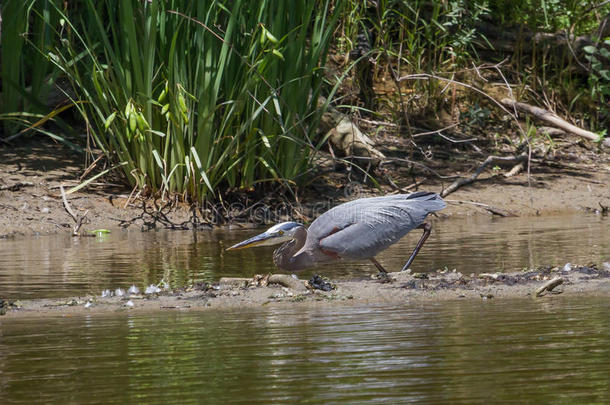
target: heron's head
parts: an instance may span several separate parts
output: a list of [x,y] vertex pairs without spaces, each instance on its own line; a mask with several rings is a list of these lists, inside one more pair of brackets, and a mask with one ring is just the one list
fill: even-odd
[[272,227],[260,234],[227,248],[227,250],[243,249],[258,246],[268,246],[283,243],[292,240],[296,231],[304,225],[294,222],[283,222]]

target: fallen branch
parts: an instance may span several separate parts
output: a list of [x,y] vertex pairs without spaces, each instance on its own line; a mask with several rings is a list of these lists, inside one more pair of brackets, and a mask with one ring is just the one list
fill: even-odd
[[479,138],[459,139],[454,139],[442,133],[444,131],[449,130],[459,125],[460,124],[456,123],[437,130],[424,132],[411,135],[413,138],[431,135],[437,135],[446,140],[452,143],[461,143],[477,141]]
[[463,186],[473,183],[483,171],[484,169],[493,164],[502,163],[511,163],[515,164],[527,162],[527,155],[520,155],[518,156],[509,156],[505,157],[489,156],[470,177],[466,178],[460,178],[456,180],[448,187],[441,192],[441,196],[445,197],[458,189]]
[[100,156],[93,161],[80,177],[79,180],[81,183],[85,177],[97,166],[97,164],[104,156],[102,153]]
[[562,277],[555,277],[537,289],[535,293],[536,297],[540,297],[545,291],[551,292],[554,288],[560,285],[565,281]]
[[[519,102],[504,97],[501,101],[501,103],[506,106],[531,115],[538,119],[563,130],[595,142],[600,142],[601,138],[598,134],[592,132],[578,127],[564,120],[552,112],[542,108]],[[605,147],[610,147],[610,139],[605,139],[601,142]]]

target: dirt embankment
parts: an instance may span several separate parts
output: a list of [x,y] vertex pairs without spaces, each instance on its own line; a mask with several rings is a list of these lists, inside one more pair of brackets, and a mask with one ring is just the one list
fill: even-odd
[[[446,197],[449,207],[438,214],[445,216],[497,212],[518,215],[543,215],[549,213],[582,210],[600,210],[610,205],[610,153],[587,153],[559,162],[550,160],[545,164],[533,165],[529,179],[525,172],[508,178],[497,167],[482,174],[475,183],[463,187]],[[67,189],[81,183],[85,165],[83,156],[61,146],[43,143],[36,146],[0,147],[0,237],[27,236],[73,231],[74,221],[64,208],[59,187],[63,185]],[[131,190],[106,177],[66,197],[77,216],[86,214],[86,220],[80,231],[123,226],[145,227],[149,226],[168,227],[181,225],[193,226],[192,211],[185,206],[159,212],[149,201],[147,212],[142,209],[142,201],[130,197]],[[345,200],[348,186],[345,173],[329,173],[320,184],[316,185],[301,199],[304,205],[310,207],[323,200],[336,204]],[[380,187],[384,193],[398,192],[395,186],[406,187],[413,181],[412,168],[384,164],[384,176],[395,180]],[[481,162],[476,160],[465,165],[439,162],[445,166],[433,168],[446,174],[469,175]],[[452,182],[423,176],[423,172],[418,179],[419,189],[440,192]],[[357,191],[360,196],[379,194],[379,190],[363,186]],[[412,187],[409,192],[417,189]]]

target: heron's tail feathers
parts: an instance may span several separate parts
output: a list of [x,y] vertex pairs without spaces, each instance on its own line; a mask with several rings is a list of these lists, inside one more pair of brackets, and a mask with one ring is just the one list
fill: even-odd
[[446,204],[440,196],[436,193],[423,191],[419,191],[407,195],[406,200],[416,200],[426,203],[421,206],[426,209],[429,213],[439,211],[445,208]]

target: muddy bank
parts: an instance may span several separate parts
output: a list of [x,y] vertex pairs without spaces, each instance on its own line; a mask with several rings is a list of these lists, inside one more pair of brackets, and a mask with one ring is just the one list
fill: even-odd
[[141,292],[116,296],[113,291],[109,296],[88,296],[57,299],[40,299],[0,302],[4,318],[50,315],[65,315],[100,314],[118,312],[197,311],[232,308],[276,306],[306,306],[380,304],[398,304],[410,302],[464,299],[481,300],[516,298],[547,299],[558,296],[610,296],[610,263],[586,266],[568,265],[562,267],[542,268],[512,273],[488,273],[466,275],[453,271],[439,271],[428,273],[390,273],[390,282],[373,278],[364,280],[330,280],[326,279],[298,280],[289,275],[277,275],[257,276],[251,279],[222,279],[216,284],[205,283],[173,291],[166,290],[148,294]]
[[[501,172],[492,170],[482,174],[475,183],[461,188],[447,197],[448,207],[439,213],[440,217],[476,214],[492,215],[489,208],[512,215],[524,216],[573,211],[599,211],[610,204],[610,155],[589,153],[572,160],[533,166],[529,181],[525,173],[506,178]],[[59,186],[63,185],[66,189],[78,185],[84,178],[85,157],[61,146],[43,143],[34,145],[0,149],[0,237],[22,237],[63,232],[71,233],[75,222],[66,211],[61,196]],[[117,177],[107,176],[68,196],[68,201],[76,215],[88,215],[80,231],[126,227],[141,229],[182,227],[205,229],[210,227],[200,215],[196,217],[186,204],[165,205],[161,202],[136,199]],[[381,190],[352,181],[346,181],[346,173],[329,172],[300,197],[301,206],[294,211],[298,220],[311,220],[328,208],[353,198],[398,192],[392,185],[380,183]],[[392,165],[384,165],[384,176],[394,179],[393,186],[408,187],[413,177],[408,168]],[[257,221],[261,206],[251,211],[247,204],[222,207],[223,215],[241,215],[240,222]],[[419,176],[417,187],[409,188],[408,193],[418,189],[440,192],[453,181]],[[466,167],[448,163],[434,169],[448,175],[466,175],[476,167],[476,160]],[[382,146],[390,141],[381,140],[379,147],[383,150]],[[325,207],[314,210],[322,201]],[[267,218],[271,222],[282,217]]]

